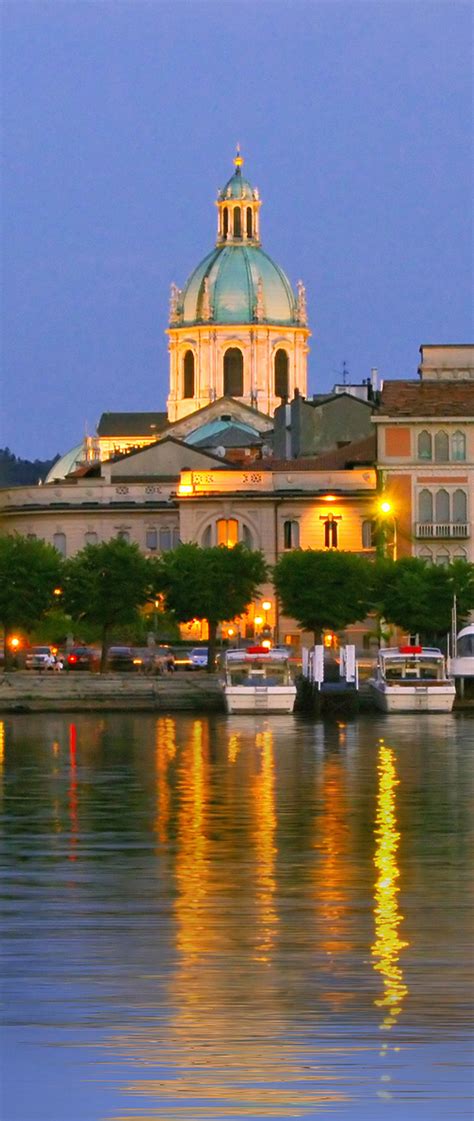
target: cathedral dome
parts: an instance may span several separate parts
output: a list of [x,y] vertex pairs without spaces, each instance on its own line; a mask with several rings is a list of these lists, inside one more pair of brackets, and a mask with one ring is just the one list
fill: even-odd
[[189,278],[181,294],[181,322],[183,326],[210,321],[217,324],[247,324],[257,322],[289,325],[297,323],[296,301],[290,284],[282,269],[259,247],[251,243],[235,244],[219,245],[198,265]]

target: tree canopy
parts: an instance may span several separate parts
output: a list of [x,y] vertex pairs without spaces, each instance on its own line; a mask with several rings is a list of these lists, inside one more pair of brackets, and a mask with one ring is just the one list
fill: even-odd
[[282,555],[274,569],[274,579],[275,587],[285,614],[296,619],[301,628],[314,633],[315,641],[319,641],[323,628],[337,631],[343,629],[351,623],[364,619],[372,605],[372,564],[355,554],[341,551],[319,551],[310,549],[304,550],[297,549]]
[[64,607],[74,620],[100,624],[102,648],[100,669],[102,673],[105,667],[110,630],[116,625],[133,623],[137,617],[138,609],[148,601],[151,595],[152,573],[151,563],[140,551],[138,545],[129,543],[117,537],[104,543],[88,545],[64,564]]
[[17,534],[9,536],[0,536],[0,621],[4,627],[5,667],[8,668],[9,652],[9,637],[14,629],[22,629],[29,631],[41,620],[54,603],[54,590],[61,581],[62,560],[57,551],[51,546],[40,540],[30,540],[23,536]]
[[421,558],[407,557],[394,562],[390,560],[379,560],[374,571],[374,599],[378,610],[386,621],[394,624],[407,633],[418,633],[423,640],[434,641],[447,634],[450,629],[454,593],[457,598],[458,620],[465,619],[474,608],[474,566],[461,560],[446,566],[427,565]]
[[209,630],[208,671],[214,667],[216,632],[219,623],[231,620],[244,612],[254,597],[259,586],[267,577],[267,570],[262,552],[252,551],[240,543],[231,549],[221,546],[202,548],[193,543],[183,543],[174,550],[163,554],[155,560],[156,591],[165,595],[166,605],[180,622],[187,622],[195,618],[207,620]]

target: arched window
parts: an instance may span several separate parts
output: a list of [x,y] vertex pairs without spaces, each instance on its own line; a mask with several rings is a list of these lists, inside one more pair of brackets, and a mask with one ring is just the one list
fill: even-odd
[[248,238],[252,238],[253,234],[252,210],[249,206],[248,206],[246,213],[246,230]]
[[432,438],[430,433],[425,430],[418,435],[418,459],[431,460],[432,456]]
[[300,540],[299,523],[294,520],[286,520],[283,525],[284,549],[290,549],[299,547]]
[[274,361],[275,387],[275,396],[282,398],[288,398],[288,355],[286,351],[280,348],[276,351]]
[[161,552],[167,551],[171,549],[171,530],[167,527],[161,527],[159,533],[159,544]]
[[120,540],[128,542],[130,541],[130,534],[128,530],[126,529],[120,529],[117,533],[117,538]]
[[438,431],[435,436],[435,460],[438,462],[446,462],[449,458],[449,442],[447,433],[443,431]]
[[195,367],[195,361],[194,354],[191,350],[187,350],[184,357],[183,368],[183,398],[194,398]]
[[231,518],[229,519],[219,519],[216,524],[217,534],[217,545],[221,545],[231,549],[237,544],[238,538],[238,523],[236,519]]
[[458,560],[467,561],[467,553],[465,549],[461,548],[457,548],[454,554],[453,559],[454,560]]
[[437,491],[435,501],[436,523],[449,523],[450,519],[450,506],[449,495],[447,491],[443,489]]
[[224,355],[224,395],[238,397],[243,395],[243,355],[239,348],[233,347],[227,350]]
[[328,517],[324,519],[324,548],[338,548],[338,522],[332,515],[328,515]]
[[211,546],[212,542],[212,528],[210,524],[205,529],[203,533],[201,541],[202,547],[206,548]]
[[457,431],[451,436],[451,458],[455,461],[464,461],[466,457],[466,441],[464,433]]
[[157,529],[153,527],[149,527],[146,531],[146,546],[147,550],[154,551],[158,548],[158,534]]
[[94,531],[89,531],[85,533],[85,545],[93,545],[97,544],[97,533]]
[[249,528],[246,524],[242,524],[242,541],[249,549],[253,549],[253,541],[251,532]]
[[240,238],[242,235],[242,231],[241,212],[239,207],[234,208],[233,217],[233,234],[235,238]]
[[418,501],[419,521],[423,523],[433,523],[433,497],[431,492],[426,489],[420,490]]
[[466,523],[467,519],[467,496],[465,491],[461,489],[455,489],[452,500],[452,521],[457,524],[462,523]]
[[423,560],[427,565],[432,565],[433,561],[433,556],[431,550],[424,548],[419,554],[419,559]]
[[437,566],[445,566],[449,565],[450,561],[450,557],[449,552],[445,551],[441,551],[436,554],[435,562]]
[[371,549],[375,547],[375,533],[376,527],[373,520],[366,520],[362,522],[362,547],[365,549]]
[[223,211],[223,237],[227,239],[229,228],[229,214],[228,209],[226,206]]
[[53,543],[54,547],[62,556],[66,556],[66,535],[62,532],[58,532],[53,535]]

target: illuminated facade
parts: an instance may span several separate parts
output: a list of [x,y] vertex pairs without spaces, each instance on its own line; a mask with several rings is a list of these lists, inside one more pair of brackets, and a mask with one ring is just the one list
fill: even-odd
[[231,396],[271,416],[281,401],[293,397],[296,389],[306,395],[308,338],[305,288],[300,281],[295,293],[282,269],[262,249],[260,239],[260,195],[242,175],[243,160],[239,152],[234,161],[234,173],[219,194],[216,202],[218,214],[216,246],[193,271],[182,290],[173,284],[171,291],[169,337],[170,367],[170,386],[167,404],[169,420],[173,422],[225,396]]

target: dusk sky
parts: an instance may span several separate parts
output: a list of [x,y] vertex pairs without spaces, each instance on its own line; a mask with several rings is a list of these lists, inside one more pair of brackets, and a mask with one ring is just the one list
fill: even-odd
[[375,365],[383,377],[416,377],[420,344],[472,342],[472,6],[468,3],[264,2],[64,2],[19,2],[3,4],[4,199],[3,204],[2,420],[0,443],[22,456],[48,458],[73,446],[94,429],[102,411],[165,409],[168,384],[167,325],[170,281],[181,285],[216,240],[216,191],[230,177],[236,141],[241,141],[246,175],[262,195],[262,247],[283,267],[294,287],[300,277],[306,283],[311,340],[309,393],[330,389],[346,362],[352,380],[362,380]]

